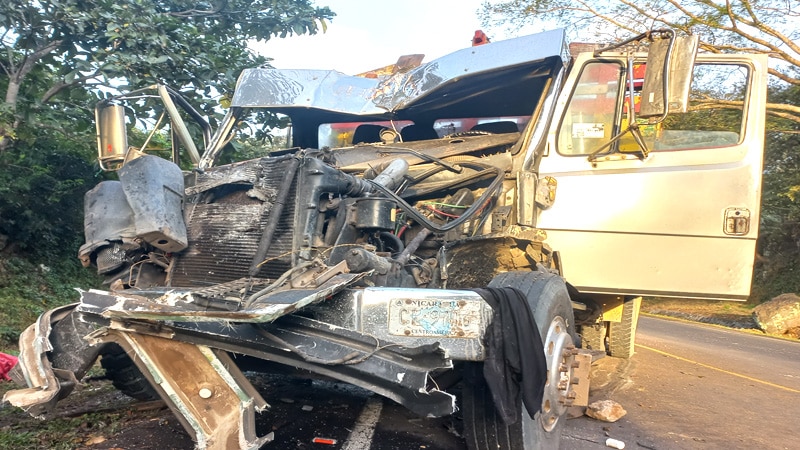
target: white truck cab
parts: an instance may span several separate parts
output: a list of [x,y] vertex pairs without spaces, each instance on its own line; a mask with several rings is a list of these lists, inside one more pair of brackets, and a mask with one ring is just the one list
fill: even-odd
[[[546,142],[547,148],[539,166],[539,178],[556,184],[553,206],[539,209],[534,226],[547,231],[547,242],[561,253],[563,276],[582,293],[743,300],[749,296],[759,219],[762,160],[764,144],[767,62],[766,55],[699,54],[693,72],[687,112],[674,113],[657,125],[642,124],[640,128],[648,151],[644,158],[630,134],[615,142],[617,152],[591,156],[599,147],[608,142],[626,120],[628,72],[623,69],[625,55],[596,57],[586,52],[577,58],[558,99]],[[638,92],[633,97],[638,109]]]

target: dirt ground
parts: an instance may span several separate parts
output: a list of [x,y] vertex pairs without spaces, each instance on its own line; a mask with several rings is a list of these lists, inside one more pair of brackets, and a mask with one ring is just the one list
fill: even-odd
[[[163,449],[192,449],[193,445],[181,426],[162,401],[142,402],[131,399],[117,391],[108,380],[97,377],[84,379],[80,389],[61,401],[54,415],[44,421],[33,418],[19,409],[5,403],[0,410],[0,448],[51,449],[124,449],[144,448],[144,444]],[[0,387],[2,393],[17,387],[12,381],[2,381]]]
[[[114,450],[131,449],[193,449],[193,442],[163,402],[137,402],[117,392],[109,382],[103,378],[102,369],[92,369],[91,376],[84,380],[81,389],[60,402],[55,416],[49,420],[43,421],[32,418],[22,411],[7,404],[0,407],[0,448]],[[643,301],[642,310],[645,314],[663,315],[736,328],[758,330],[752,318],[752,306],[742,303],[702,301],[650,300]],[[0,382],[0,395],[15,387],[12,382]]]

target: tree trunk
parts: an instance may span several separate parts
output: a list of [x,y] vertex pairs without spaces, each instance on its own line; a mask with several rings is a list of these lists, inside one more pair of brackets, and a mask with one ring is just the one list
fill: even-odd
[[11,106],[11,111],[16,111],[16,105],[18,97],[20,86],[20,80],[16,77],[9,77],[9,82],[6,94],[5,102]]

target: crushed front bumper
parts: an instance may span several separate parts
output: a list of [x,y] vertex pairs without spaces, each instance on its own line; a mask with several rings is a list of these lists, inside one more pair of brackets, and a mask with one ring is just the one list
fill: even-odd
[[[271,363],[289,366],[366,388],[394,400],[422,416],[442,416],[456,412],[455,396],[438,389],[430,380],[437,373],[453,368],[453,360],[483,360],[485,350],[480,340],[491,316],[491,309],[475,292],[385,288],[345,289],[355,278],[348,273],[306,292],[287,291],[264,302],[234,311],[211,310],[195,301],[189,291],[167,291],[157,296],[99,291],[82,292],[81,303],[47,312],[20,337],[20,363],[28,388],[8,392],[4,399],[36,416],[46,416],[60,399],[66,396],[95,360],[102,345],[111,341],[122,346],[195,440],[199,448],[256,449],[272,438],[255,435],[254,413],[269,407],[233,362],[228,354],[246,355],[262,360],[266,371]],[[68,361],[56,353],[68,346],[73,357]]]

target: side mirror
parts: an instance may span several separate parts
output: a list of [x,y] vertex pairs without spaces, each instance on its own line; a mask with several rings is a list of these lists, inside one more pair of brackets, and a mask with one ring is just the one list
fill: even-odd
[[102,103],[97,105],[95,109],[98,152],[98,160],[102,169],[108,171],[118,169],[123,163],[128,150],[127,134],[126,130],[124,108],[122,105],[106,103]]
[[698,35],[680,36],[671,39],[660,39],[653,42],[650,46],[647,62],[647,68],[641,94],[641,104],[638,116],[642,118],[651,117],[663,117],[672,112],[687,112],[689,92],[691,84],[693,67],[698,47]]

